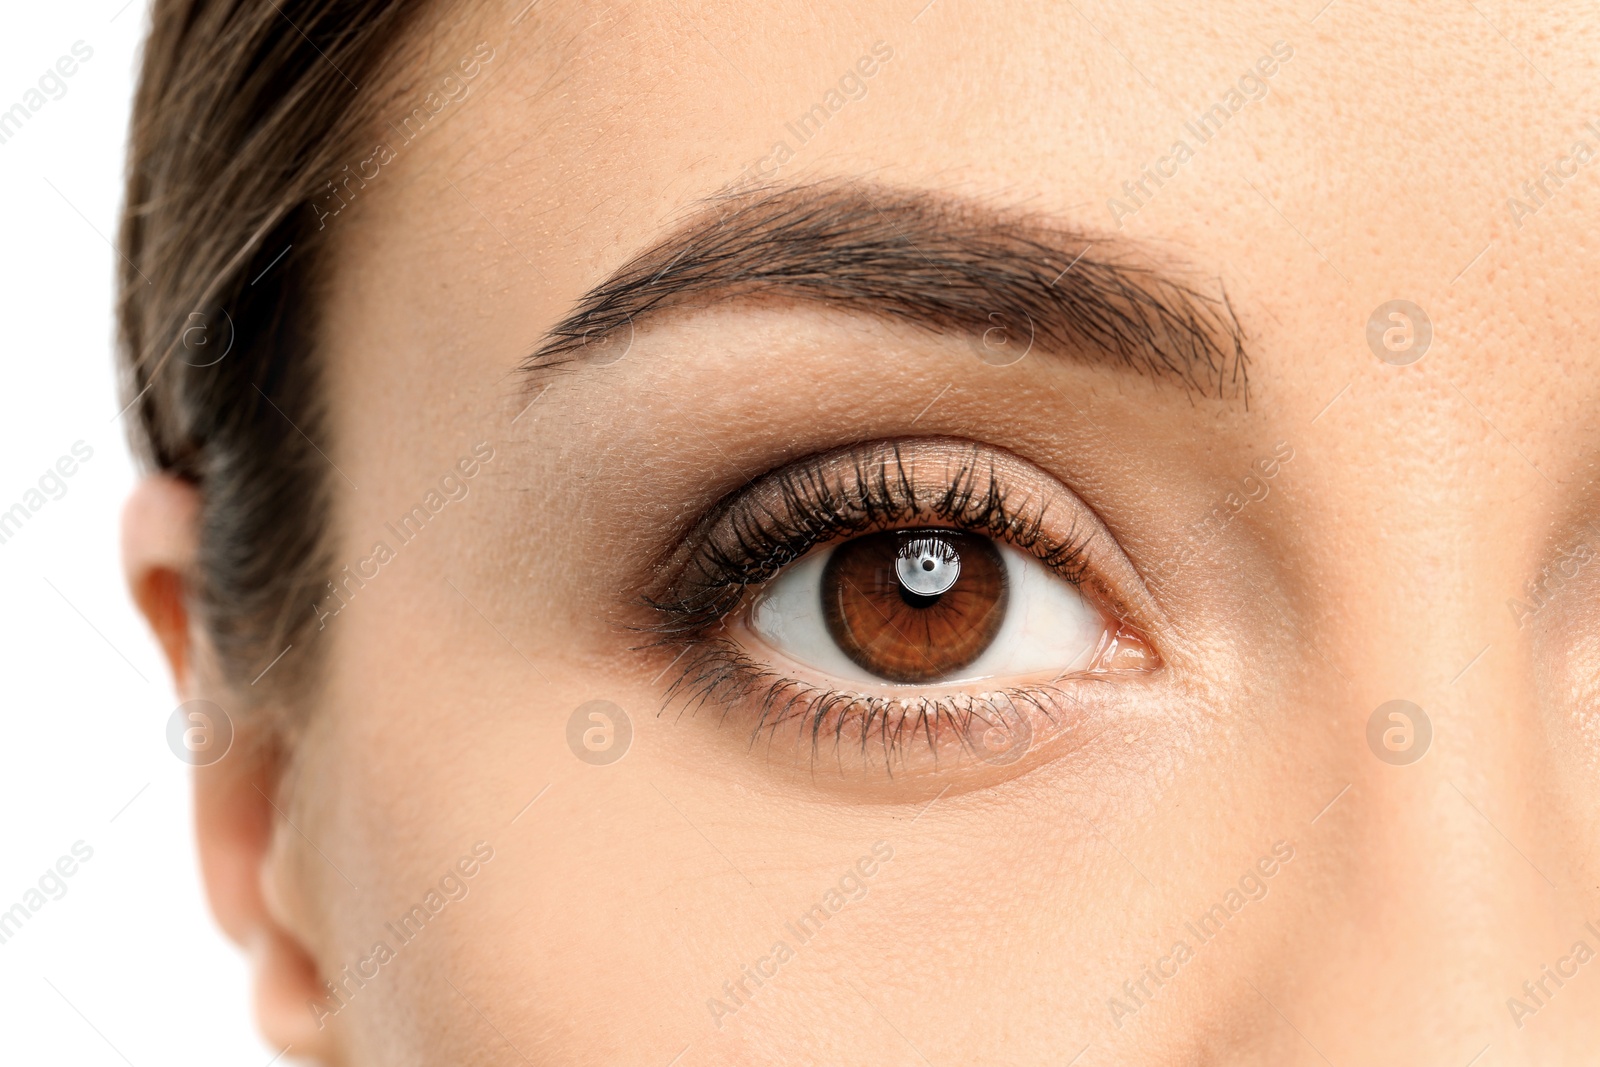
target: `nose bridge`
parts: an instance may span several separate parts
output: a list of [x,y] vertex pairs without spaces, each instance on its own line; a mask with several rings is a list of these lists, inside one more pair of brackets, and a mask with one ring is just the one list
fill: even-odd
[[1367,370],[1350,385],[1345,421],[1367,424],[1363,432],[1309,437],[1302,449],[1306,484],[1295,487],[1298,499],[1318,498],[1308,512],[1329,529],[1314,542],[1329,558],[1316,568],[1327,576],[1318,591],[1332,628],[1326,640],[1343,651],[1343,670],[1362,695],[1449,703],[1499,677],[1485,670],[1521,643],[1506,597],[1536,575],[1538,518],[1540,473],[1519,461],[1513,445],[1501,438],[1447,379],[1444,371],[1419,368]]
[[1467,955],[1488,928],[1533,958],[1555,938],[1562,872],[1552,868],[1560,849],[1546,846],[1545,821],[1533,799],[1545,793],[1547,735],[1529,631],[1509,604],[1546,563],[1542,508],[1552,499],[1542,475],[1445,378],[1442,369],[1430,378],[1415,374],[1368,383],[1368,410],[1350,409],[1385,432],[1366,435],[1368,454],[1338,466],[1325,514],[1338,531],[1327,544],[1350,546],[1331,572],[1343,576],[1324,591],[1331,627],[1323,634],[1344,684],[1335,746],[1350,755],[1348,812],[1337,815],[1351,865],[1343,890],[1351,922],[1361,931],[1360,970],[1381,978],[1395,1013],[1422,1011],[1430,991],[1451,988],[1451,1002],[1501,1012],[1507,994],[1500,964]]

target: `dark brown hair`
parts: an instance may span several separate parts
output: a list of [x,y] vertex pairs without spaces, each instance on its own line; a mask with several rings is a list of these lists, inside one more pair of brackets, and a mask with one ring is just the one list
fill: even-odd
[[[131,122],[126,200],[119,241],[119,361],[130,437],[144,464],[197,485],[201,498],[198,573],[187,576],[191,603],[210,635],[225,679],[244,693],[280,689],[304,676],[312,600],[327,571],[324,525],[329,503],[328,424],[319,402],[315,274],[320,221],[307,204],[326,191],[380,107],[378,71],[424,3],[383,0],[155,0]],[[252,689],[262,672],[292,643],[295,653]]]

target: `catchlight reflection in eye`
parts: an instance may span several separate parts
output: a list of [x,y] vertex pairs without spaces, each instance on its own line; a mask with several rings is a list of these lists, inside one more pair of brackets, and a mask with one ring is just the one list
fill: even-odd
[[1086,667],[1116,627],[1074,587],[1035,558],[985,536],[951,529],[884,530],[813,552],[771,581],[752,603],[749,628],[775,650],[804,665],[845,681],[914,686],[1059,673]]

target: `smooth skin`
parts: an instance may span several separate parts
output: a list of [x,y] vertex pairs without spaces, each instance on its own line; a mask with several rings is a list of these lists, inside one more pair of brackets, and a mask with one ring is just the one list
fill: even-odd
[[[1531,212],[1507,204],[1590,132],[1599,22],[1550,4],[1244,5],[860,2],[540,4],[454,8],[395,79],[420,91],[484,41],[494,52],[470,90],[335,217],[325,322],[336,559],[353,564],[481,441],[494,457],[322,630],[327,665],[279,761],[232,756],[196,775],[200,847],[215,913],[255,960],[260,1026],[295,1055],[347,1064],[1579,1064],[1594,1060],[1600,972],[1574,945],[1599,952],[1600,729],[1600,567],[1579,566],[1531,617],[1507,606],[1579,541],[1600,550],[1594,465],[1600,166],[1579,166]],[[1136,582],[1183,550],[1189,559],[1160,589],[1159,667],[1077,740],[1041,746],[1025,764],[896,781],[843,775],[799,745],[751,745],[739,722],[663,710],[671,665],[627,630],[649,570],[719,498],[789,459],[859,441],[919,436],[967,438],[1018,454],[1061,481],[1104,521]],[[999,368],[974,358],[970,342],[814,307],[723,304],[641,325],[623,356],[528,380],[515,368],[578,297],[761,159],[775,183],[859,177],[1026,210],[1220,281],[1249,340],[1249,404],[1042,356]],[[216,678],[182,594],[194,557],[194,490],[152,477],[134,493],[124,531],[130,584],[171,657],[181,694],[245,713],[249,681]],[[1134,213],[1124,191],[1280,40],[1294,55]],[[594,767],[568,747],[568,718],[591,699],[625,708],[634,732],[624,759]],[[1422,359],[1395,366],[1368,347],[1367,319],[1391,299],[1423,307],[1435,334]],[[1420,761],[1393,766],[1368,747],[1368,718],[1396,698],[1424,708],[1434,736]],[[804,146],[785,130],[881,40],[894,55]],[[482,842],[493,854],[409,944],[386,930]],[[1193,529],[1283,442],[1293,450],[1265,494],[1198,546]],[[321,1027],[307,1001],[382,940],[397,950]],[[784,927],[854,872],[865,891],[799,947]],[[1204,942],[1185,929],[1251,874],[1264,889]],[[736,1011],[726,989],[782,940],[795,951]],[[893,857],[859,875],[878,841]],[[795,158],[770,170],[778,138]]]

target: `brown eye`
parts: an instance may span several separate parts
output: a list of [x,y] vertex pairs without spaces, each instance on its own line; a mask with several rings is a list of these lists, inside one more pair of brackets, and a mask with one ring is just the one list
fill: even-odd
[[875,676],[897,684],[924,684],[940,680],[972,664],[991,645],[1004,623],[1009,592],[1005,563],[992,539],[949,529],[895,530],[863,536],[839,545],[831,554],[821,579],[823,613],[831,637],[853,662]]

